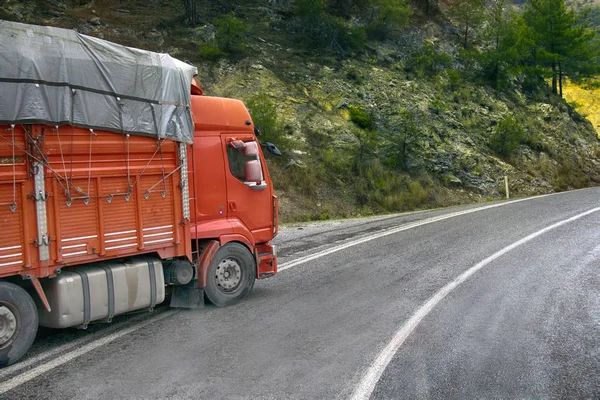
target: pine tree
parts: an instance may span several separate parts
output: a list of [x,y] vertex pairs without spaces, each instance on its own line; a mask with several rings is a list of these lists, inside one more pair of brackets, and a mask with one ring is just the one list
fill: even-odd
[[536,65],[550,68],[551,72],[553,93],[562,95],[562,88],[563,78],[567,75],[572,75],[593,73],[594,68],[588,68],[590,63],[597,55],[597,51],[592,46],[591,42],[595,35],[594,31],[589,30],[586,25],[581,25],[575,16],[573,10],[567,8],[564,0],[529,0],[523,16],[531,32],[535,46],[531,50]]
[[491,0],[486,17],[483,35],[486,44],[486,48],[481,57],[483,70],[487,79],[491,82],[496,89],[500,89],[506,82],[510,74],[518,72],[521,65],[525,64],[531,49],[534,45],[529,31],[521,15],[510,11],[510,0]]
[[464,48],[468,50],[469,44],[469,40],[474,34],[476,29],[481,26],[485,16],[485,4],[484,0],[454,0],[451,5],[450,11],[453,18],[456,22],[458,26],[462,43]]

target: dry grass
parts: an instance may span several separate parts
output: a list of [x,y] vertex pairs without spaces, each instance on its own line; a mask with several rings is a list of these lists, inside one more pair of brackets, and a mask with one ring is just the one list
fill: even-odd
[[590,120],[596,130],[599,140],[600,138],[600,87],[593,89],[588,89],[584,86],[580,86],[574,83],[570,82],[563,88],[563,93],[565,98],[568,102],[577,104],[577,111],[584,115],[589,120]]

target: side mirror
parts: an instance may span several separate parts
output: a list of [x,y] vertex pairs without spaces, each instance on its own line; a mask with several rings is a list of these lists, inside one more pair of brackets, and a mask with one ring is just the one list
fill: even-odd
[[263,144],[261,144],[268,152],[276,156],[282,156],[282,155],[281,151],[277,148],[277,146],[270,142],[266,142]]
[[245,142],[241,140],[234,139],[229,141],[229,146],[235,149],[243,149],[246,147],[246,143]]
[[260,163],[258,160],[252,160],[246,162],[245,167],[245,172],[246,180],[245,184],[250,187],[254,190],[263,190],[267,187],[266,183],[263,179]]

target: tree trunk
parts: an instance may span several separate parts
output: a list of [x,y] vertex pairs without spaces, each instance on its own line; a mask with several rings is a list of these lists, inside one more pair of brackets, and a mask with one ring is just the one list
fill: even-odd
[[184,20],[186,25],[191,26],[193,27],[197,25],[197,23],[196,0],[183,0],[183,2],[185,10],[185,15]]
[[558,94],[557,87],[557,79],[556,62],[553,61],[552,64],[552,93],[554,94]]
[[559,92],[561,99],[563,96],[563,87],[562,83],[563,79],[562,66],[561,62],[558,63],[559,73]]

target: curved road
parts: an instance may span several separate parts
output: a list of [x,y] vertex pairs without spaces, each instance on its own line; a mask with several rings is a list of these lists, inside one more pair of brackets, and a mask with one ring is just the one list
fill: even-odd
[[278,237],[282,273],[269,280],[258,282],[247,302],[224,310],[211,307],[190,311],[157,310],[155,314],[121,318],[113,326],[96,325],[91,331],[43,331],[27,359],[13,367],[0,371],[0,398],[77,399],[97,398],[242,399],[428,398],[441,399],[487,398],[597,398],[600,388],[599,349],[600,295],[600,187],[522,200],[358,220],[287,226]]

